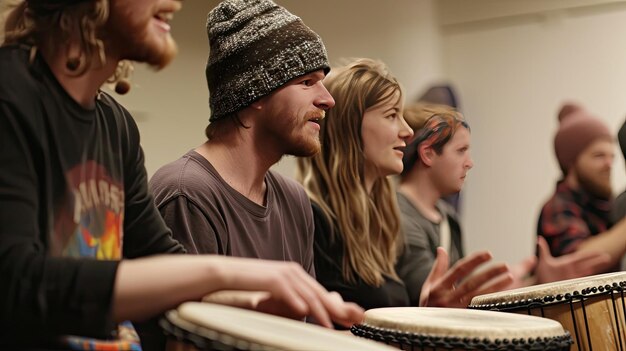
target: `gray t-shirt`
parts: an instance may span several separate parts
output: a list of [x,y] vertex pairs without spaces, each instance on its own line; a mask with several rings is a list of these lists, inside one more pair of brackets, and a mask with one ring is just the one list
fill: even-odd
[[[418,278],[420,288],[416,290],[421,291],[421,286],[425,281],[435,261],[436,255],[436,250],[440,243],[439,230],[440,232],[440,224],[432,222],[425,217],[411,202],[406,196],[398,192],[397,197],[401,215],[402,228],[409,251],[406,255],[414,255],[411,260],[415,266],[414,268],[417,272],[412,273]],[[464,256],[461,235],[461,230],[454,210],[451,206],[440,200],[436,206],[443,218],[447,220],[449,224],[450,234],[450,248],[448,251],[451,266],[457,261]]]
[[192,254],[219,254],[231,256],[298,262],[314,277],[313,252],[313,241],[314,229],[311,204],[303,188],[298,183],[270,170],[265,178],[266,196],[265,207],[255,203],[228,185],[211,164],[203,156],[192,150],[179,159],[160,168],[150,180],[150,186],[155,198],[155,203],[174,236]]

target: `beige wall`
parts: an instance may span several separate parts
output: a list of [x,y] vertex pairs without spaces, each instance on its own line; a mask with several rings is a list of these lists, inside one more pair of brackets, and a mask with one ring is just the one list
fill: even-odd
[[[570,99],[580,102],[603,119],[615,133],[624,121],[626,110],[626,7],[624,2],[585,1],[566,2],[546,1],[542,4],[560,3],[564,7],[524,12],[509,11],[506,16],[498,16],[462,23],[449,16],[450,23],[442,27],[442,52],[444,72],[456,85],[462,98],[463,109],[472,127],[472,149],[475,165],[468,178],[464,199],[463,215],[466,247],[470,250],[491,248],[497,258],[514,263],[532,251],[539,207],[550,195],[560,174],[553,152],[552,139],[557,127],[556,114],[561,103]],[[616,146],[616,159],[613,175],[614,191],[622,191],[626,184],[623,159]],[[452,7],[462,13],[467,2],[448,0],[441,9],[449,15]],[[480,0],[473,5],[485,5],[494,1]],[[501,3],[517,4],[520,2],[505,0]],[[578,5],[572,9],[567,4]]]

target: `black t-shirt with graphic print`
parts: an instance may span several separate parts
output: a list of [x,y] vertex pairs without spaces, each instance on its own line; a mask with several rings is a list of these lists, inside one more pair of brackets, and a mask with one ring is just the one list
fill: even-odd
[[95,338],[112,338],[116,326],[111,317],[111,300],[116,272],[120,258],[132,258],[158,253],[183,252],[182,247],[173,239],[155,207],[147,188],[147,178],[137,127],[127,111],[105,93],[100,94],[93,109],[84,109],[68,95],[38,54],[30,63],[30,46],[7,46],[0,48],[0,312],[0,349],[3,343],[47,347],[61,335],[77,335]]

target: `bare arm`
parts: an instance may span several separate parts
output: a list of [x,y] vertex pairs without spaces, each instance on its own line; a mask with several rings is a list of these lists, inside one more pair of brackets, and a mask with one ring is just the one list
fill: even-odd
[[601,252],[608,254],[610,258],[606,264],[599,266],[599,269],[593,273],[598,273],[603,271],[610,267],[619,263],[626,251],[626,218],[616,223],[612,228],[602,233],[587,238],[578,245],[575,251],[580,252],[596,253]]
[[344,302],[325,290],[298,265],[290,262],[269,261],[205,255],[206,256],[162,256],[133,260],[122,261],[118,269],[115,285],[113,303],[113,316],[116,321],[146,319],[189,300],[199,300],[205,295],[215,291],[227,289],[236,290],[254,290],[267,291],[269,295],[260,308],[266,312],[298,318],[311,315],[323,325],[328,327],[332,326],[331,320],[347,326],[361,321],[363,310],[354,304]]
[[536,282],[540,284],[556,281],[577,278],[595,274],[604,270],[605,268],[610,266],[611,256],[607,253],[590,250],[578,250],[574,252],[557,257],[552,256],[547,242],[542,236],[538,236],[537,241],[539,257],[535,272]]

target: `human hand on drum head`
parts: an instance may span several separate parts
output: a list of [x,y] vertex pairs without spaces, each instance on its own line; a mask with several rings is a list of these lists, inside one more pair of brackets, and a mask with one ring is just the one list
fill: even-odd
[[537,283],[547,283],[555,281],[577,278],[592,275],[598,273],[609,264],[611,258],[609,254],[601,252],[596,252],[578,251],[557,257],[552,256],[547,241],[542,236],[538,236],[537,242],[539,257],[535,272]]
[[497,264],[475,274],[474,273],[477,268],[492,259],[492,255],[488,251],[475,252],[460,260],[449,269],[449,256],[443,248],[439,247],[437,251],[437,256],[432,268],[422,288],[420,296],[420,306],[439,307],[466,307],[474,296],[498,291],[512,283],[513,279],[508,267],[504,264]]
[[296,319],[301,319],[307,316],[311,316],[322,326],[332,328],[332,321],[347,327],[362,321],[363,317],[363,309],[354,303],[344,302],[339,294],[335,292],[329,292],[313,278],[297,263],[247,259],[237,259],[223,264],[224,274],[229,280],[225,289],[260,291],[267,292],[262,296],[256,295],[255,300],[249,307],[259,311]]

